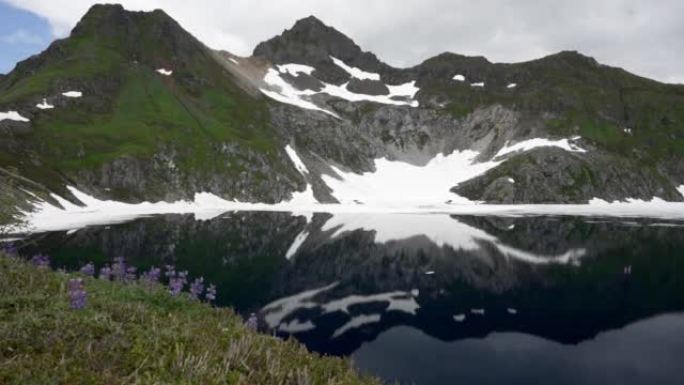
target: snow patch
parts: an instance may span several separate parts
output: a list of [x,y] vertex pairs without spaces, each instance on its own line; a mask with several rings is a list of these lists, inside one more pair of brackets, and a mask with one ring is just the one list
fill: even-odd
[[237,60],[233,58],[229,58],[228,60],[237,65],[241,65],[240,64]]
[[345,172],[333,166],[330,166],[341,179],[326,175],[321,176],[325,183],[331,188],[333,196],[342,204],[353,204],[356,200],[367,204],[400,207],[416,206],[429,203],[450,201],[457,203],[473,203],[467,199],[458,196],[449,191],[454,186],[461,182],[475,177],[501,164],[495,161],[479,162],[475,160],[479,153],[469,150],[460,152],[456,151],[448,155],[439,154],[424,166],[417,166],[398,161],[392,161],[382,158],[375,160],[375,172],[369,172],[361,174],[350,172]]
[[288,144],[285,148],[286,153],[294,164],[297,169],[302,175],[309,174],[309,171],[304,163],[293,148]]
[[462,322],[466,319],[466,315],[464,314],[458,314],[453,316],[454,321],[458,322]]
[[302,98],[302,96],[309,96],[314,94],[315,92],[308,90],[299,90],[294,87],[281,78],[279,72],[274,69],[269,69],[264,78],[265,83],[280,90],[279,92],[268,90],[264,88],[260,88],[260,91],[267,96],[279,102],[296,106],[304,109],[320,111],[330,115],[336,118],[340,118],[337,114],[322,108],[311,102]]
[[471,83],[471,87],[481,88],[485,86],[485,83],[483,82],[474,82],[476,83]]
[[456,74],[452,79],[452,80],[461,82],[465,82],[466,79],[464,75],[460,74]]
[[507,181],[512,184],[515,184],[515,180],[514,179],[509,177],[508,179],[507,177]]
[[517,83],[510,83],[507,85],[507,89],[512,89],[517,87]]
[[684,196],[684,185],[682,185],[677,188],[677,189],[680,194],[680,196],[681,194],[683,198]]
[[170,76],[174,73],[173,72],[172,70],[168,70],[163,68],[160,68],[155,71],[164,76]]
[[62,95],[69,98],[79,98],[83,95],[81,91],[66,91],[68,92],[63,92]]
[[5,112],[0,112],[0,121],[6,120],[10,120],[22,122],[27,122],[31,121],[29,119],[22,116],[19,112],[15,111],[9,111]]
[[421,89],[416,86],[416,81],[412,81],[403,84],[397,85],[386,85],[390,91],[389,97],[403,97],[414,98],[416,93]]
[[412,99],[419,90],[414,81],[396,85],[387,85],[390,92],[386,95],[370,95],[351,92],[347,89],[348,83],[337,85],[322,82],[324,88],[320,91],[306,90],[300,90],[285,81],[280,75],[287,73],[296,76],[302,73],[309,74],[314,72],[314,67],[298,64],[287,64],[278,66],[278,70],[274,69],[269,69],[264,77],[264,82],[272,89],[260,88],[261,92],[267,96],[279,102],[294,105],[305,109],[322,111],[339,119],[337,114],[322,108],[308,99],[314,95],[325,94],[352,102],[367,101],[391,105],[418,107],[420,102]]
[[54,105],[50,105],[47,101],[48,100],[44,98],[41,103],[39,103],[35,106],[38,108],[44,110],[49,109],[53,109],[54,107]]
[[557,147],[570,152],[584,153],[588,152],[572,142],[579,140],[581,137],[574,137],[569,139],[567,138],[556,140],[552,140],[544,138],[536,138],[525,140],[509,146],[509,143],[496,154],[494,158],[498,158],[511,153],[528,151],[540,147]]
[[341,60],[334,57],[330,56],[335,65],[341,68],[353,77],[362,80],[369,80],[380,81],[380,75],[376,73],[371,73],[358,68],[349,66]]
[[396,97],[407,97],[412,98],[419,89],[415,85],[415,81],[395,86],[387,85],[391,93],[387,95],[373,95],[361,94],[352,92],[347,89],[348,83],[345,83],[339,86],[331,84],[324,83],[325,85],[321,92],[333,96],[352,102],[367,101],[390,105],[405,106],[418,107],[419,102],[415,100],[406,101],[393,99]]

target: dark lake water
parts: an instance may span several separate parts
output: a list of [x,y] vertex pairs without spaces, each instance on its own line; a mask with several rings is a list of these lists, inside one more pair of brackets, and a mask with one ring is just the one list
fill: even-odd
[[202,221],[186,215],[156,216],[122,224],[35,235],[24,248],[24,253],[44,252],[52,256],[55,266],[76,269],[90,260],[100,265],[120,255],[141,269],[171,263],[218,286],[218,302],[245,315],[257,313],[262,331],[295,338],[317,353],[350,357],[360,370],[403,384],[672,384],[681,384],[684,352],[684,223],[658,220],[563,217],[536,217],[518,218],[434,215],[344,215],[318,214],[307,217],[286,213],[238,212]]

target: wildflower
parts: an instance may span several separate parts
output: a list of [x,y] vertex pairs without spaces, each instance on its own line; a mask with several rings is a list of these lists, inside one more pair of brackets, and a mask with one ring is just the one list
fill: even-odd
[[248,319],[245,323],[245,325],[249,330],[256,331],[258,330],[258,321],[257,317],[255,313],[251,313],[249,318]]
[[151,267],[149,271],[142,273],[141,278],[145,283],[151,284],[158,283],[161,275],[161,271],[160,269],[153,266],[154,267]]
[[31,258],[30,262],[36,266],[42,269],[44,268],[45,269],[49,268],[50,264],[50,259],[47,255],[43,255],[39,254],[40,255],[36,255]]
[[214,302],[216,299],[216,293],[217,295],[216,287],[214,284],[210,284],[207,289],[206,291],[205,298],[209,303]]
[[190,286],[190,293],[191,297],[198,300],[204,291],[204,281],[203,276],[199,278],[195,279]]
[[6,254],[10,256],[14,256],[18,255],[18,250],[16,246],[12,243],[2,244],[2,251]]
[[87,295],[85,291],[83,279],[79,278],[74,279],[70,279],[68,286],[68,293],[70,301],[70,309],[83,309],[86,304]]
[[183,288],[187,282],[187,271],[182,272],[173,272],[169,279],[169,292],[173,297],[178,296],[182,292]]
[[95,268],[93,263],[91,262],[89,262],[89,263],[85,265],[80,269],[80,273],[90,277],[94,277],[95,273]]
[[100,269],[99,278],[99,279],[108,281],[111,280],[112,276],[113,273],[111,268],[109,265],[105,265]]

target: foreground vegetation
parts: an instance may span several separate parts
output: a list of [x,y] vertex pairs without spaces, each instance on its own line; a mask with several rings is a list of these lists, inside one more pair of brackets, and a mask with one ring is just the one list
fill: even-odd
[[229,310],[213,308],[187,296],[171,297],[162,285],[124,284],[82,276],[88,297],[84,309],[71,310],[68,292],[69,280],[78,275],[49,271],[0,252],[0,383],[5,384],[298,384],[376,384],[377,380],[359,377],[348,362],[342,359],[316,356],[297,343],[254,333],[245,327],[240,317]]

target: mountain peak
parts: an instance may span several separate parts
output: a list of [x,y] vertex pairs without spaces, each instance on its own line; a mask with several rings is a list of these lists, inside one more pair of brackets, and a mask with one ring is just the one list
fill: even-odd
[[352,66],[372,72],[378,72],[387,66],[379,61],[375,55],[364,51],[350,38],[334,28],[327,25],[315,16],[309,16],[297,21],[292,28],[286,30],[281,34],[257,45],[252,55],[265,58],[276,64],[282,64],[293,63],[310,65],[316,68],[319,76],[324,80],[336,83],[340,82],[348,77],[346,73],[333,63],[331,56],[339,59]]
[[137,28],[143,23],[169,30],[173,29],[180,30],[182,29],[175,20],[163,11],[159,9],[149,12],[126,10],[121,4],[94,4],[86,13],[77,24],[72,33],[76,35],[92,33],[102,33],[110,35],[118,31],[129,32]]
[[297,20],[293,26],[291,30],[298,30],[319,29],[335,29],[328,26],[322,21],[314,15],[310,15],[310,16]]

